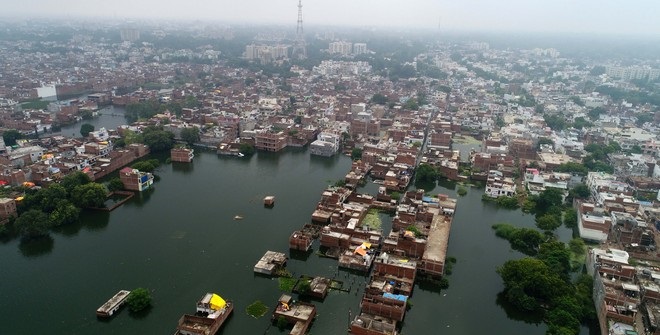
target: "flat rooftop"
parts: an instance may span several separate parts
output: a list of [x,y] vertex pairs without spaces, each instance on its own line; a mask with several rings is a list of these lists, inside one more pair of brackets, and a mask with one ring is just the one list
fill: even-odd
[[448,242],[452,220],[453,217],[443,215],[439,213],[439,210],[434,210],[435,214],[432,221],[428,236],[426,248],[422,257],[423,260],[428,260],[436,262],[443,262],[445,261]]

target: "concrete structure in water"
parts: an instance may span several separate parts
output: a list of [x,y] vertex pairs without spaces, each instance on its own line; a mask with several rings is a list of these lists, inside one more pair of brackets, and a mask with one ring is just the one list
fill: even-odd
[[279,270],[286,266],[287,258],[285,254],[273,251],[267,251],[257,263],[254,267],[253,272],[268,275],[273,275]]
[[170,150],[171,157],[171,161],[174,162],[192,162],[192,161],[194,157],[194,151],[193,149],[183,148],[174,148]]
[[120,170],[120,178],[126,190],[137,191],[141,192],[149,188],[153,183],[154,176],[150,173],[142,172],[136,169],[133,169],[129,167]]
[[282,317],[289,324],[294,324],[293,328],[288,335],[302,335],[306,333],[312,322],[316,314],[316,308],[314,305],[293,300],[291,296],[284,294],[278,299],[278,304],[272,316],[273,320],[277,320]]
[[96,311],[97,316],[102,317],[110,317],[122,307],[131,292],[127,290],[121,290],[117,293],[99,308]]

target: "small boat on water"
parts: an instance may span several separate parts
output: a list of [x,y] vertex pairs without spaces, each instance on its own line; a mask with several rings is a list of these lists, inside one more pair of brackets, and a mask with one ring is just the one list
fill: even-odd
[[184,314],[180,319],[174,335],[215,335],[220,328],[232,312],[234,307],[232,302],[226,300],[214,293],[207,293],[198,301],[195,315]]
[[236,215],[234,218],[234,220],[242,220],[244,217],[240,215]]

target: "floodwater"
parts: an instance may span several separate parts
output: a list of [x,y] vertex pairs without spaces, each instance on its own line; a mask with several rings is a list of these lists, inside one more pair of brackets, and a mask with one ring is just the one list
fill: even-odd
[[[205,292],[214,292],[235,302],[234,314],[219,333],[224,334],[284,334],[270,323],[270,315],[280,294],[277,280],[253,275],[253,266],[267,249],[288,253],[288,235],[308,221],[324,187],[345,176],[351,162],[347,156],[324,158],[311,156],[306,149],[288,149],[281,153],[258,153],[250,158],[220,157],[212,152],[198,152],[192,164],[163,164],[156,173],[161,178],[152,189],[137,196],[111,213],[85,212],[81,223],[52,233],[50,239],[22,244],[19,239],[0,240],[0,266],[2,273],[0,288],[0,318],[3,334],[147,334],[172,334],[181,315],[194,312],[196,302]],[[460,197],[450,236],[448,255],[458,259],[449,278],[450,288],[441,291],[423,285],[415,287],[411,301],[413,305],[404,319],[402,334],[545,334],[546,327],[532,316],[509,313],[498,299],[503,284],[494,270],[508,259],[519,258],[521,254],[509,248],[508,242],[495,237],[490,225],[499,222],[509,222],[518,226],[534,226],[533,216],[516,211],[498,209],[481,201],[483,189],[471,188],[466,196]],[[331,292],[324,302],[315,302],[319,312],[310,332],[316,335],[346,334],[350,317],[358,312],[366,277],[337,269],[337,260],[318,257],[316,243],[312,253],[291,255],[287,268],[294,275],[321,275],[341,280],[351,292]],[[119,290],[145,287],[152,291],[153,307],[142,315],[132,315],[126,308],[109,320],[96,319],[95,310]],[[263,301],[271,310],[263,317],[256,319],[246,314],[245,307],[257,300]],[[430,191],[456,197],[454,184],[446,183]],[[277,198],[273,208],[264,208],[262,198],[272,194]],[[563,240],[570,239],[571,231],[561,228],[558,232]],[[362,191],[374,193],[378,185],[369,183]],[[391,219],[382,213],[385,229],[390,229]],[[232,220],[237,215],[243,216],[243,220]]]

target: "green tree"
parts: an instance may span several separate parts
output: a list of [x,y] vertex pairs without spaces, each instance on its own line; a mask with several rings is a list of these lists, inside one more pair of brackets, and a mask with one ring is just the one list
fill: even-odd
[[563,201],[563,191],[559,189],[555,188],[548,188],[540,193],[536,202],[536,213],[545,213],[549,211],[553,207],[560,206]]
[[555,215],[549,214],[545,214],[541,216],[536,218],[536,224],[540,229],[548,231],[552,231],[561,226],[561,222]]
[[114,178],[110,180],[107,186],[107,187],[110,192],[119,191],[124,189],[123,183],[120,178]]
[[352,160],[360,160],[362,156],[362,149],[360,148],[353,148],[351,152],[351,156]]
[[89,183],[82,185],[76,186],[71,193],[71,200],[77,207],[82,208],[95,207],[99,208],[104,206],[104,203],[107,197],[107,192],[106,188],[102,184],[94,183]]
[[67,199],[68,193],[65,187],[60,184],[52,184],[46,188],[42,189],[38,192],[40,194],[41,200],[40,207],[44,212],[49,213],[56,209],[59,205],[59,202]]
[[132,168],[144,172],[153,172],[160,164],[160,162],[156,159],[151,159],[149,160],[136,162],[131,165]]
[[586,249],[586,245],[583,239],[578,237],[574,238],[569,241],[569,249],[574,253],[578,255],[580,255],[584,254]]
[[601,114],[606,114],[607,112],[604,108],[600,107],[596,107],[591,109],[587,112],[587,114],[591,120],[598,120]]
[[83,137],[87,137],[89,134],[89,133],[94,131],[95,129],[95,127],[91,124],[87,123],[83,123],[85,124],[82,124],[80,129],[80,133]]
[[69,201],[62,198],[58,203],[56,208],[49,214],[49,221],[52,226],[60,226],[74,223],[78,221],[80,212],[80,209],[78,208]]
[[4,131],[2,135],[4,141],[7,146],[11,146],[16,145],[17,141],[18,140],[23,138],[24,137],[18,130],[14,129],[10,129],[5,131]]
[[573,208],[568,208],[564,213],[563,217],[564,225],[568,228],[572,228],[577,227],[578,220],[577,215],[577,211]]
[[372,103],[382,105],[386,105],[388,101],[387,97],[382,94],[378,93],[377,93],[372,96],[371,101]]
[[498,268],[497,272],[503,280],[505,288],[505,295],[506,299],[519,309],[529,311],[539,310],[543,303],[549,302],[554,297],[562,295],[568,291],[566,283],[558,276],[550,270],[547,264],[540,260],[535,258],[526,257],[521,259],[506,261],[504,265]]
[[570,190],[569,189],[569,193],[567,197],[567,201],[572,202],[574,198],[581,199],[587,199],[591,194],[591,193],[588,187],[583,183],[579,183],[581,184],[578,184]]
[[411,110],[417,110],[419,109],[419,105],[416,99],[415,98],[411,98],[407,100],[403,106],[404,109]]
[[133,290],[128,296],[126,302],[131,312],[139,312],[147,308],[151,305],[151,301],[152,299],[150,293],[147,289],[143,288],[137,288]]
[[91,178],[86,174],[82,172],[78,171],[67,175],[61,180],[60,184],[66,189],[69,194],[78,186],[87,184],[91,182]]
[[188,127],[181,130],[181,136],[182,140],[186,142],[188,145],[192,145],[200,140],[200,133],[199,128],[195,127]]
[[50,224],[48,217],[43,211],[36,209],[31,209],[26,212],[22,214],[17,218],[15,222],[15,226],[20,235],[26,238],[35,238],[44,236],[48,235]]
[[241,143],[240,147],[239,148],[239,152],[246,156],[248,156],[254,154],[255,152],[256,151],[254,146],[248,143]]
[[566,248],[566,244],[560,241],[549,241],[541,244],[537,258],[547,264],[549,269],[561,277],[567,280],[569,271],[570,273],[570,251]]
[[428,164],[423,163],[418,166],[415,175],[415,183],[431,183],[436,181],[438,176],[437,170],[432,166]]
[[164,152],[168,151],[173,147],[175,142],[173,133],[166,131],[153,127],[148,127],[143,133],[144,139],[144,143],[150,148],[151,152]]
[[142,134],[135,132],[131,130],[124,130],[123,135],[123,139],[125,143],[125,145],[128,145],[138,143],[144,143],[144,138]]

